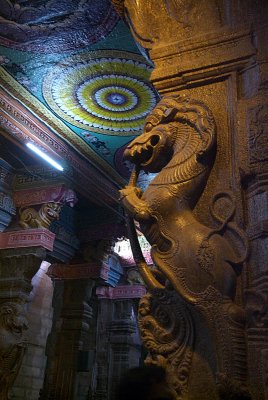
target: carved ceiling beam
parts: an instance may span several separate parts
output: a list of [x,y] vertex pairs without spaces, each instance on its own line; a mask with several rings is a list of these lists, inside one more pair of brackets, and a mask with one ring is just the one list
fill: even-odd
[[42,104],[34,105],[22,96],[21,100],[24,104],[17,100],[20,96],[9,81],[11,77],[4,81],[2,77],[8,74],[1,70],[0,89],[0,102],[1,106],[0,115],[0,125],[6,132],[7,136],[11,135],[16,142],[23,145],[29,142],[34,142],[50,154],[57,160],[62,159],[66,163],[65,172],[76,190],[92,201],[94,201],[98,204],[102,203],[112,206],[118,201],[118,187],[123,184],[123,179],[107,165],[92,151],[78,140],[72,132],[64,133],[64,130],[68,129],[65,125],[55,121],[52,114],[47,111]]
[[[20,178],[16,177],[15,186],[15,190],[13,195],[13,199],[15,203],[16,207],[24,207],[41,204],[47,203],[54,202],[62,204],[66,204],[72,207],[77,203],[77,197],[74,191],[63,184],[61,185],[52,185],[45,187],[39,187],[33,188],[36,184],[30,182],[26,185],[30,188],[26,188],[19,190],[20,185],[18,180],[22,178],[20,174]],[[38,183],[43,186],[45,184],[49,185],[49,182],[43,182],[43,181]],[[24,178],[29,180],[29,176]],[[22,180],[20,180],[21,185],[22,187]]]

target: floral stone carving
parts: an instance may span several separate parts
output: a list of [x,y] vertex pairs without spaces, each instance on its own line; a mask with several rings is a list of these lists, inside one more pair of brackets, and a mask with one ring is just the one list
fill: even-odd
[[[151,361],[166,365],[171,382],[176,390],[179,399],[184,399],[188,392],[192,399],[200,399],[199,389],[208,385],[207,399],[225,398],[226,388],[230,382],[234,394],[240,393],[243,398],[248,398],[246,387],[246,356],[244,332],[245,316],[244,309],[235,303],[237,279],[247,255],[247,240],[243,231],[234,223],[235,199],[231,192],[216,193],[212,198],[210,210],[217,227],[213,228],[200,223],[194,213],[195,207],[206,185],[216,154],[216,126],[212,113],[202,102],[179,96],[168,96],[163,98],[147,118],[143,134],[132,141],[125,151],[125,157],[136,165],[128,186],[121,190],[121,200],[129,216],[129,227],[132,250],[143,279],[149,289],[149,293],[140,306],[140,326],[144,342],[151,352]],[[151,254],[157,269],[151,269],[146,263],[139,248],[132,217],[139,222],[142,231],[152,247]],[[158,174],[143,193],[136,185],[137,177],[140,169]],[[200,336],[207,345],[207,350],[203,352],[203,364],[198,364]],[[207,374],[203,375],[200,366],[206,364]],[[206,321],[204,326],[200,323],[202,319]]]

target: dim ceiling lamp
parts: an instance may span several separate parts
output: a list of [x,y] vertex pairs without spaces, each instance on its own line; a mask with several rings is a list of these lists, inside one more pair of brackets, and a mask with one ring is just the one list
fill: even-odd
[[26,143],[26,146],[33,151],[33,152],[46,161],[55,168],[60,171],[63,171],[64,169],[58,162],[53,159],[31,142],[27,142],[29,143]]

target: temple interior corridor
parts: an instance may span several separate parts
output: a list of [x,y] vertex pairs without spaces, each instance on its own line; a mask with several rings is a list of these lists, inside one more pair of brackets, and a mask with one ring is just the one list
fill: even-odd
[[0,400],[116,400],[116,388],[125,371],[130,368],[152,363],[164,367],[177,400],[268,400],[268,75],[268,1],[260,0],[0,0]]

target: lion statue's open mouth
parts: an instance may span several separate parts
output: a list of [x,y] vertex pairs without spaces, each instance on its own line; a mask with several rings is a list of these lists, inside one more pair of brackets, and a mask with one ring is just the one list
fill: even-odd
[[140,167],[147,172],[158,172],[167,164],[171,157],[171,152],[169,146],[167,146],[168,142],[168,138],[164,129],[160,127],[155,128],[150,124],[150,129],[140,137],[139,137],[132,141],[130,145],[125,149],[124,157],[129,161],[135,164]]

